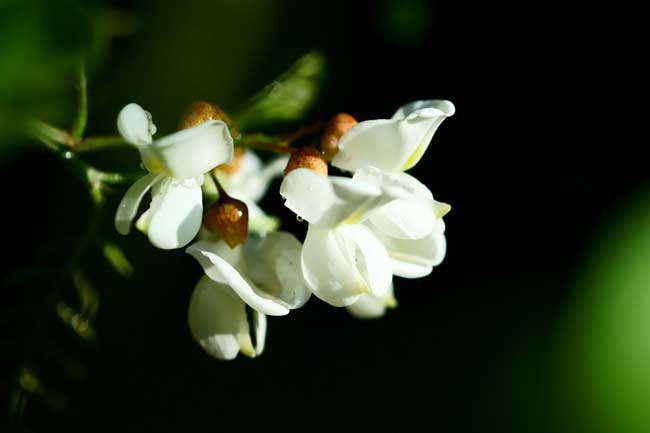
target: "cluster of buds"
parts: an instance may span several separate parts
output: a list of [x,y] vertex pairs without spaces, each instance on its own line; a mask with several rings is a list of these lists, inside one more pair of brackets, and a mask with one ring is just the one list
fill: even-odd
[[[190,301],[189,322],[192,335],[209,354],[220,359],[234,359],[240,352],[255,358],[264,350],[267,316],[285,315],[306,303],[312,294],[331,305],[346,308],[357,318],[372,318],[384,315],[386,308],[396,306],[393,290],[393,277],[416,278],[428,275],[444,258],[446,250],[444,216],[451,207],[435,200],[427,187],[406,172],[421,159],[441,121],[454,114],[454,106],[447,100],[417,101],[399,108],[392,118],[358,122],[349,114],[339,113],[324,124],[315,147],[283,147],[287,154],[264,164],[251,148],[235,147],[234,135],[244,147],[246,134],[240,135],[224,111],[208,102],[195,102],[181,119],[178,132],[154,141],[152,117],[137,104],[128,104],[118,115],[118,128],[123,137],[139,150],[148,173],[127,191],[116,213],[116,229],[126,235],[146,193],[151,190],[152,199],[148,209],[137,218],[136,225],[156,247],[167,249],[186,247],[204,270]],[[283,175],[280,192],[286,206],[309,226],[302,243],[294,235],[278,230],[278,219],[268,215],[256,204],[266,193],[272,178]],[[329,176],[330,165],[351,176]],[[203,197],[212,197],[212,203],[203,212]]]

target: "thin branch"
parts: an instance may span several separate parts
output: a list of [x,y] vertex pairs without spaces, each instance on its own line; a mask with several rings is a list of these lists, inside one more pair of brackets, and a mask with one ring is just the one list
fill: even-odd
[[74,149],[75,153],[82,153],[117,148],[130,148],[130,145],[120,136],[98,136],[94,137],[89,137],[77,143]]
[[87,122],[87,82],[84,65],[82,63],[79,69],[78,99],[77,113],[71,131],[71,135],[78,140],[83,136]]

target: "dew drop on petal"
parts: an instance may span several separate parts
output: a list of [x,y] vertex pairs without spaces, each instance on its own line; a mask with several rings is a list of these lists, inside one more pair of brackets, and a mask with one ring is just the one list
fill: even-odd
[[303,222],[304,220],[301,216],[297,215],[296,216],[296,220],[299,222]]
[[67,150],[64,154],[64,158],[67,159],[71,159],[73,155],[72,152],[68,151]]

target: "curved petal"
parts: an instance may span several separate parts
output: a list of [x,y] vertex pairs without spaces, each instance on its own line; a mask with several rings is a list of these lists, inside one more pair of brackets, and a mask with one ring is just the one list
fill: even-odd
[[[225,259],[216,253],[224,252],[227,247],[223,241],[213,244],[203,241],[198,241],[186,249],[186,252],[193,256],[199,262],[207,276],[214,281],[228,286],[246,303],[254,309],[264,314],[275,316],[286,315],[290,309],[279,300],[262,291],[249,281],[230,263]],[[235,254],[241,253],[241,247],[233,249]]]
[[354,180],[374,185],[382,190],[382,192],[394,199],[401,198],[419,198],[425,200],[433,200],[433,196],[428,187],[411,175],[403,172],[387,172],[372,166],[367,166],[356,171],[353,177]]
[[392,277],[389,260],[385,249],[364,226],[356,225],[345,225],[333,230],[329,230],[310,224],[304,244],[301,260],[304,277],[308,285],[315,295],[334,306],[346,306],[356,302],[363,293],[370,293],[380,296],[386,293],[390,285]]
[[383,233],[393,237],[404,239],[418,239],[428,235],[433,229],[437,219],[444,215],[451,208],[447,205],[436,201],[427,187],[412,176],[399,172],[390,173],[384,172],[374,167],[365,167],[355,172],[354,179],[377,185],[385,196],[394,200],[380,207],[371,213],[369,218]]
[[301,262],[303,274],[308,286],[317,297],[334,306],[345,306],[350,305],[357,301],[361,295],[371,291],[357,269],[355,262],[356,254],[354,243],[335,231],[310,224],[302,249]]
[[257,357],[262,354],[264,350],[267,330],[267,319],[265,315],[255,310],[252,310],[253,314],[253,327],[255,331],[256,341],[255,353]]
[[388,253],[382,244],[373,234],[369,229],[362,225],[344,225],[338,229],[338,232],[354,243],[356,247],[355,262],[357,268],[361,274],[369,288],[369,292],[374,296],[382,297],[386,295],[392,282],[392,273]]
[[440,219],[431,234],[421,239],[414,240],[404,239],[399,239],[385,235],[370,223],[369,226],[373,232],[385,247],[391,260],[394,275],[406,278],[417,278],[425,276],[431,273],[433,267],[439,265],[445,257],[446,251],[446,239],[444,233],[444,222]]
[[145,167],[151,172],[158,173],[163,172],[177,179],[185,179],[202,175],[218,165],[231,161],[233,157],[233,140],[226,124],[222,121],[213,120],[175,133],[155,141],[152,145],[138,147]]
[[261,238],[251,238],[245,245],[244,250],[247,266],[247,272],[251,279],[264,291],[281,300],[291,309],[299,308],[306,303],[309,298],[310,294],[303,277],[300,260],[302,247],[299,241],[291,234],[284,232],[272,232]]
[[144,196],[154,183],[160,180],[162,176],[150,173],[137,180],[126,192],[118,206],[115,217],[115,229],[121,234],[125,235],[129,233],[132,221],[136,214]]
[[454,115],[455,111],[455,107],[451,101],[445,100],[418,100],[401,106],[393,115],[392,119],[404,119],[414,112],[423,109],[435,109],[443,112],[446,117],[450,117]]
[[327,177],[318,174],[308,169],[301,168],[291,171],[284,179],[280,188],[280,194],[286,199],[285,205],[299,216],[312,224],[327,227],[333,227],[351,218],[356,218],[360,212],[365,212],[370,204],[380,196],[381,191],[375,186],[348,178],[331,176]]
[[117,126],[119,132],[126,141],[136,146],[149,145],[152,141],[152,136],[157,131],[152,121],[151,115],[140,106],[134,103],[130,103],[123,108],[118,115]]
[[420,200],[409,200],[401,199],[390,202],[371,214],[369,220],[384,233],[392,237],[403,239],[418,239],[426,236],[431,233],[436,223],[436,217],[432,207],[427,203]]
[[172,249],[185,246],[195,237],[201,227],[202,215],[202,194],[199,181],[195,179],[190,179],[182,183],[168,177],[162,182],[158,193],[154,196],[146,218],[148,223],[146,230],[151,243],[155,246],[162,249]]
[[241,158],[240,166],[233,174],[229,174],[222,171],[217,171],[217,176],[222,185],[228,192],[231,196],[241,200],[246,199],[256,202],[260,200],[266,192],[271,181],[282,174],[288,160],[286,156],[276,158],[264,166],[259,158],[256,154],[250,151],[246,151]]
[[387,307],[390,308],[394,308],[398,305],[393,293],[393,286],[391,285],[388,292],[385,296],[379,297],[366,294],[362,295],[357,302],[347,307],[348,312],[356,318],[361,319],[373,319],[378,318],[384,315]]
[[406,117],[386,120],[373,120],[360,122],[343,135],[339,143],[339,151],[332,161],[332,165],[341,169],[349,171],[355,171],[366,166],[373,166],[386,171],[403,171],[409,169],[418,162],[428,147],[435,132],[441,123],[449,114],[439,108],[430,107],[418,109],[409,113]]
[[193,337],[203,348],[209,354],[217,359],[226,360],[234,359],[240,350],[240,339],[250,338],[250,332],[245,310],[245,305],[227,286],[216,283],[204,275],[197,284],[190,300],[188,315],[189,326]]

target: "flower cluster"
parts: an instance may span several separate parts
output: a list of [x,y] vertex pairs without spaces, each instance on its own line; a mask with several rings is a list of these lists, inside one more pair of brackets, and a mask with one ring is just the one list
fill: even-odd
[[[123,138],[138,149],[148,173],[129,188],[118,208],[114,222],[119,233],[127,234],[146,193],[151,190],[150,206],[135,222],[136,227],[147,235],[153,245],[163,249],[185,248],[205,272],[194,289],[189,306],[190,332],[207,353],[219,359],[234,359],[240,352],[253,358],[263,352],[268,316],[280,316],[304,305],[313,294],[332,306],[345,307],[357,318],[373,318],[383,315],[387,307],[394,307],[393,276],[416,278],[426,276],[444,259],[446,248],[444,217],[451,207],[435,200],[429,188],[405,172],[420,161],[440,123],[455,112],[452,102],[441,100],[415,101],[400,108],[391,118],[358,122],[349,114],[337,114],[322,129],[318,146],[281,147],[288,154],[264,164],[236,131],[223,111],[206,103],[196,104],[181,123],[182,130],[158,140],[151,138],[156,130],[150,114],[136,104],[129,104],[118,114],[118,129]],[[279,192],[286,207],[309,225],[302,244],[293,234],[278,230],[281,221],[268,215],[256,204],[266,193],[272,178],[284,174]],[[352,177],[328,175],[330,165]],[[204,213],[202,201],[212,202]]]

